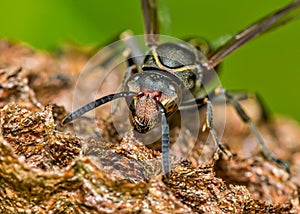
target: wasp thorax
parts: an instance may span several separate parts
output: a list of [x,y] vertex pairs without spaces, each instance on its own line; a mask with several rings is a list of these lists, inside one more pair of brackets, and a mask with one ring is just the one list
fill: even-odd
[[160,119],[159,106],[164,106],[166,115],[169,116],[176,112],[181,101],[181,89],[177,83],[178,79],[174,76],[166,72],[156,71],[158,70],[151,70],[153,71],[143,72],[135,75],[130,79],[126,85],[126,91],[137,92],[135,93],[139,94],[132,99],[126,99],[128,104],[130,108],[130,119],[133,126],[135,130],[139,132],[144,133],[154,128],[158,123]]
[[157,47],[156,51],[161,63],[166,67],[173,69],[174,69],[189,65],[193,65],[196,61],[196,56],[194,52],[193,47],[190,47],[184,44],[178,43],[166,43]]
[[155,69],[167,71],[177,77],[188,90],[193,91],[196,86],[196,80],[201,80],[202,76],[202,72],[200,71],[201,67],[198,61],[201,58],[196,49],[185,44],[177,43],[166,43],[158,46],[157,48],[151,49],[145,58],[143,66],[143,70],[146,71]]

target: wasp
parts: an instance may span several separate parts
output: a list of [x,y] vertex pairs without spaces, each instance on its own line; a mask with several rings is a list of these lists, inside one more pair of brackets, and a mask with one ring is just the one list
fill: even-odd
[[297,18],[300,13],[296,11],[300,8],[300,0],[295,1],[284,7],[268,15],[241,31],[215,50],[210,50],[209,45],[203,41],[199,46],[197,43],[195,48],[203,52],[203,56],[199,55],[193,46],[177,42],[159,43],[159,24],[157,12],[157,5],[155,0],[141,0],[145,32],[145,40],[148,50],[141,64],[137,65],[137,59],[132,59],[128,60],[128,69],[124,79],[124,87],[121,92],[107,95],[91,102],[66,116],[62,122],[63,125],[68,123],[80,117],[87,112],[115,99],[124,98],[126,99],[130,112],[129,117],[133,129],[140,133],[147,133],[159,124],[161,128],[161,141],[162,163],[164,174],[168,177],[170,173],[170,162],[169,158],[170,146],[169,125],[167,119],[182,109],[190,108],[191,101],[187,99],[185,95],[186,91],[190,92],[195,95],[193,102],[196,104],[199,109],[206,108],[206,125],[214,141],[220,150],[226,153],[226,149],[221,145],[214,128],[213,120],[212,101],[220,96],[224,96],[227,103],[232,105],[243,122],[247,124],[256,138],[258,143],[262,148],[264,155],[272,161],[280,165],[287,171],[289,171],[288,165],[283,161],[275,157],[267,148],[257,128],[240,104],[238,99],[229,91],[220,87],[215,88],[200,97],[196,97],[196,92],[203,87],[203,81],[207,81],[209,74],[215,68],[231,53],[252,39]]

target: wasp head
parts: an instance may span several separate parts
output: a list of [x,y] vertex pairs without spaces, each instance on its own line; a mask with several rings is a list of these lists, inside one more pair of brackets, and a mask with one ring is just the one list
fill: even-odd
[[143,72],[134,76],[127,84],[128,90],[138,94],[132,98],[126,100],[129,105],[130,111],[130,120],[132,125],[135,130],[141,133],[145,133],[157,126],[160,121],[160,106],[162,105],[166,112],[166,116],[170,116],[172,114],[177,111],[178,107],[181,97],[181,93],[179,87],[176,82],[172,79],[165,76],[160,72],[153,71],[151,72]]

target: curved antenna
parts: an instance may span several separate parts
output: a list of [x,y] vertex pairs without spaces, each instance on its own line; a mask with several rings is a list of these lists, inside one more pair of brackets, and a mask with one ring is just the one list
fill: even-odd
[[157,11],[157,7],[156,0],[141,0],[141,2],[143,14],[144,25],[146,37],[146,45],[149,47],[155,45],[159,44],[158,43],[159,37],[158,39],[159,29],[159,24]]
[[62,125],[64,125],[80,117],[87,112],[100,106],[115,99],[123,97],[132,97],[137,95],[137,93],[133,92],[119,92],[121,93],[112,94],[108,95],[91,102],[84,106],[76,110],[65,117],[62,122]]
[[224,58],[250,40],[262,34],[270,31],[276,29],[276,28],[300,17],[300,1],[296,0],[290,4],[264,17],[255,23],[251,25],[237,34],[229,40],[223,45],[211,53],[207,56],[209,63],[214,67],[218,65]]
[[169,178],[170,170],[170,162],[169,158],[170,154],[170,140],[169,131],[169,127],[166,116],[166,110],[161,103],[158,102],[158,106],[161,114],[162,135],[162,162],[164,174],[165,174],[167,178]]

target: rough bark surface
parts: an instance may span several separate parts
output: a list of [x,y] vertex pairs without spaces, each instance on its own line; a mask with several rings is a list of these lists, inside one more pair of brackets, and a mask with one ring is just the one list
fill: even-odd
[[[269,161],[262,155],[256,142],[247,128],[240,120],[231,107],[227,108],[227,122],[222,142],[234,156],[229,158],[218,152],[209,160],[201,164],[197,162],[198,155],[207,152],[201,145],[202,137],[200,136],[192,153],[186,160],[177,161],[171,157],[173,169],[169,179],[161,175],[160,152],[147,147],[130,132],[121,138],[115,130],[111,118],[97,118],[97,130],[93,125],[93,121],[89,117],[84,117],[74,122],[77,126],[69,124],[63,128],[60,124],[67,112],[71,110],[73,88],[80,72],[94,51],[85,51],[72,47],[63,47],[57,55],[35,51],[23,44],[15,44],[2,40],[0,44],[0,166],[0,213],[7,213],[214,213],[300,213],[299,201],[300,169],[300,128],[294,120],[279,117],[266,121],[261,120],[261,113],[255,101],[248,101],[243,104],[258,126],[267,143],[268,148],[280,158],[289,161],[291,174]],[[188,146],[190,139],[188,133],[183,139]],[[176,133],[176,128],[172,131]]]

